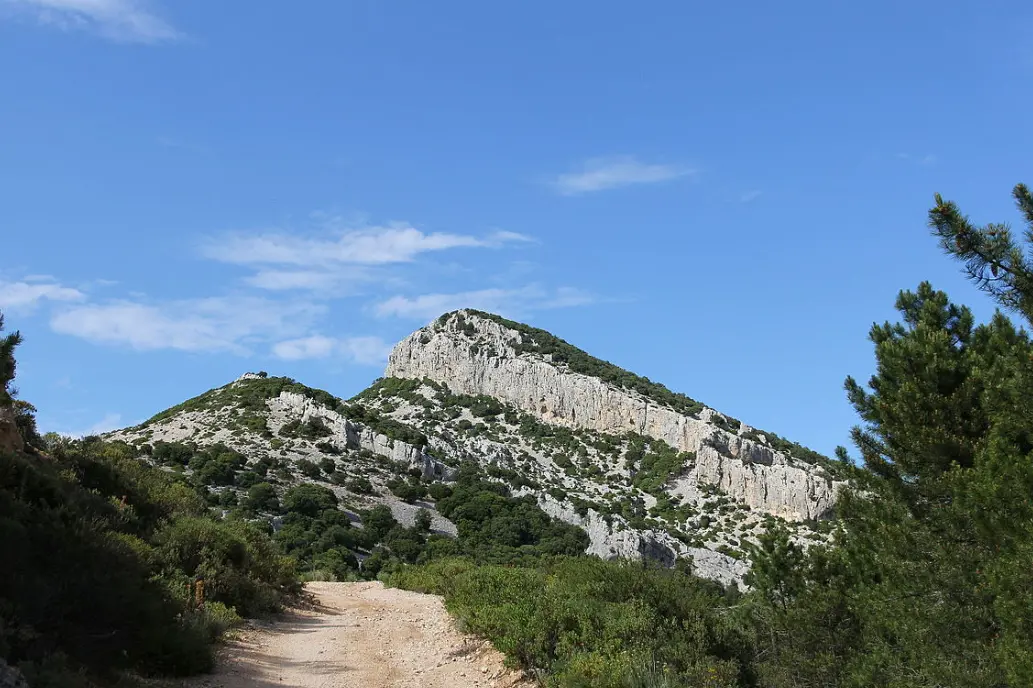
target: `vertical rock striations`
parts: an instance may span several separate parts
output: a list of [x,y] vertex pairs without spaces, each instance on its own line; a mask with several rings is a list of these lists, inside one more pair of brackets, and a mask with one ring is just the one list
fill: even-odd
[[529,334],[507,326],[502,320],[472,311],[461,311],[446,315],[400,342],[390,355],[386,377],[429,379],[448,386],[455,393],[492,396],[538,417],[543,422],[619,435],[631,432],[664,441],[680,451],[695,453],[695,459],[675,482],[674,491],[689,484],[715,486],[754,509],[796,521],[823,518],[831,511],[840,484],[821,467],[793,458],[762,443],[764,436],[741,426],[736,433],[722,428],[713,419],[726,420],[718,412],[704,407],[694,417],[647,396],[593,376],[576,372],[564,363],[553,361],[553,355],[526,351]]

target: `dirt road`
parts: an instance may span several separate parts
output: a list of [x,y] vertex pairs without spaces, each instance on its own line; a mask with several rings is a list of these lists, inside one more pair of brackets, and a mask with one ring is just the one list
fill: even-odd
[[381,583],[309,583],[305,590],[315,596],[315,604],[289,612],[280,620],[246,632],[225,650],[214,674],[196,678],[184,684],[188,688],[446,688],[530,688],[530,682],[521,682],[518,673],[504,669],[501,654],[485,643],[457,632],[439,597],[382,587]]

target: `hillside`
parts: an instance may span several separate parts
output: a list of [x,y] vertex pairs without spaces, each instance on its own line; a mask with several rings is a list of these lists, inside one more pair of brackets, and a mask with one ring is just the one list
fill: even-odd
[[[289,379],[252,373],[160,413],[141,425],[110,434],[109,439],[124,440],[178,471],[201,473],[217,501],[229,509],[244,501],[254,483],[268,483],[280,497],[293,484],[316,481],[330,488],[358,522],[360,511],[385,503],[401,523],[412,525],[420,508],[431,514],[431,531],[454,536],[457,526],[437,511],[432,485],[450,485],[463,462],[477,464],[489,481],[504,484],[515,497],[530,496],[545,513],[585,530],[590,542],[586,551],[604,558],[649,558],[670,566],[679,558],[690,560],[697,574],[726,583],[740,582],[748,569],[743,545],[778,520],[790,524],[801,543],[818,540],[842,482],[835,478],[835,465],[803,447],[755,429],[662,386],[594,358],[546,332],[477,311],[460,311],[445,315],[400,342],[391,355],[385,376],[348,402]],[[175,462],[174,456],[183,442],[198,448],[225,446],[240,455],[233,463]]]

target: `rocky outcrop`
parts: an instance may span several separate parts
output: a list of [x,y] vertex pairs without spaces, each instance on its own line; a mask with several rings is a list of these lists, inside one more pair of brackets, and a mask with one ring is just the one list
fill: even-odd
[[327,439],[342,449],[364,449],[398,462],[402,462],[421,470],[425,479],[452,480],[456,470],[419,448],[376,432],[371,428],[351,421],[340,414],[321,405],[300,393],[284,392],[267,402],[270,409],[303,422],[317,416],[333,433]]
[[16,422],[14,412],[12,408],[8,406],[0,406],[0,453],[21,452],[24,448],[24,442]]
[[618,435],[633,432],[664,441],[679,450],[696,454],[683,480],[718,486],[722,491],[756,509],[792,520],[819,519],[829,514],[840,486],[823,469],[794,459],[753,440],[725,431],[710,421],[716,412],[706,408],[696,417],[686,415],[642,395],[553,363],[548,357],[515,350],[523,335],[495,321],[464,310],[460,319],[454,313],[406,337],[391,353],[385,376],[405,378],[427,378],[448,385],[452,392],[493,396],[550,423]]
[[669,567],[674,565],[677,558],[691,558],[693,571],[698,576],[718,581],[724,584],[741,584],[749,566],[744,562],[710,549],[686,547],[665,532],[639,531],[630,528],[625,520],[619,516],[611,518],[609,522],[601,515],[592,509],[582,516],[566,503],[559,502],[547,495],[538,495],[538,503],[544,512],[555,518],[579,527],[588,534],[591,543],[585,553],[607,560],[652,560]]

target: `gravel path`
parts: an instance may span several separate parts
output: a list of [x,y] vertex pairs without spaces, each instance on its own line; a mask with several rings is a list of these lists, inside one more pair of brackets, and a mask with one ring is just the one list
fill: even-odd
[[308,583],[305,591],[314,597],[314,603],[287,613],[281,619],[245,632],[240,639],[230,643],[221,657],[215,673],[192,679],[183,685],[188,688],[429,688],[530,688],[531,682],[521,681],[519,673],[504,669],[501,655],[487,643],[457,632],[439,597],[383,587],[380,583],[320,583]]

